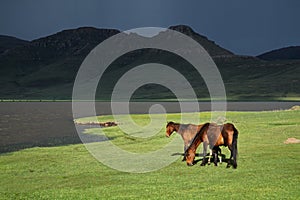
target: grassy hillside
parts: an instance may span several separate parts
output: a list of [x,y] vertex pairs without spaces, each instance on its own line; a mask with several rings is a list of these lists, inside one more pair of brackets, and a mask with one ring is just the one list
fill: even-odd
[[273,50],[269,52],[264,53],[258,56],[257,57],[264,60],[281,60],[300,59],[300,46],[290,46],[292,47],[287,47],[279,49]]
[[233,64],[230,62],[220,69],[223,78],[229,98],[242,100],[245,99],[263,99],[267,100],[270,99],[281,100],[279,99],[298,97],[299,100],[300,88],[299,86],[300,80],[299,76],[300,72],[300,63],[298,60],[294,61],[293,60],[277,61],[264,61],[260,60],[244,62],[238,60]]
[[[73,84],[78,70],[83,60],[94,47],[104,40],[118,33],[118,30],[108,29],[98,29],[90,27],[85,27],[77,29],[66,30],[50,36],[32,41],[22,46],[10,49],[4,53],[0,54],[0,99],[46,99],[50,100],[57,99],[71,99]],[[266,61],[253,57],[235,55],[231,52],[219,46],[205,37],[195,32],[189,27],[182,25],[169,27],[172,29],[183,33],[191,37],[201,44],[208,52],[217,64],[223,78],[226,88],[228,99],[233,100],[270,100],[299,99],[300,95],[299,79],[300,64],[300,60],[288,60]],[[122,56],[110,65],[103,77],[99,85],[99,89],[96,95],[98,100],[109,100],[114,86],[118,79],[130,69],[139,65],[152,62],[156,62],[170,66],[177,70],[186,77],[193,87],[199,99],[203,100],[207,100],[209,96],[206,86],[201,77],[188,62],[171,53],[159,50],[148,49],[131,52]],[[174,99],[174,95],[166,88],[155,85],[146,85],[134,93],[133,99],[137,100],[154,99]]]
[[13,49],[18,47],[27,45],[30,42],[23,40],[19,39],[14,37],[2,35],[0,35],[0,55],[8,51],[9,50]]
[[[226,90],[228,100],[290,100],[294,99],[299,101],[300,93],[300,89],[299,85],[300,81],[300,61],[296,60],[274,61],[265,61],[257,59],[253,57],[232,56],[224,58],[215,57],[215,61],[221,74]],[[111,69],[104,74],[104,77],[99,85],[101,92],[102,93],[97,95],[100,100],[110,95],[117,80],[127,71],[135,66],[147,62],[158,62],[172,67],[183,74],[193,87],[199,99],[204,100],[209,98],[208,90],[202,78],[192,66],[184,60],[179,58],[172,54],[164,52],[161,52],[159,57],[152,56],[149,54],[145,55],[139,59],[121,68],[119,68],[117,63],[109,68]],[[168,89],[155,85],[147,85],[138,89],[133,96],[134,99],[174,99],[175,97]]]
[[[111,169],[94,159],[82,145],[74,145],[46,148],[33,148],[6,154],[0,154],[1,185],[0,190],[0,199],[214,199],[218,198],[223,199],[299,199],[299,187],[299,155],[300,144],[283,144],[286,139],[292,137],[300,138],[300,126],[299,111],[275,111],[273,112],[228,112],[227,117],[227,122],[233,122],[240,132],[238,142],[239,157],[238,158],[238,169],[226,169],[226,164],[220,164],[217,168],[212,165],[203,167],[196,165],[188,168],[179,155],[177,161],[167,167],[151,173],[137,174],[125,173]],[[113,142],[120,147],[132,152],[141,151],[147,151],[159,148],[170,141],[164,134],[164,129],[150,139],[140,139],[134,140],[118,130],[118,126],[105,129],[106,134],[114,138]],[[133,117],[139,123],[147,123],[147,115],[134,115]],[[168,114],[168,120],[180,121],[180,114]],[[209,120],[209,113],[201,113],[200,116],[203,121]],[[86,134],[99,134],[96,128],[86,132]],[[111,119],[111,116],[103,116],[98,119],[105,121]],[[229,156],[229,152],[226,148],[222,148],[222,152]],[[173,137],[180,137],[176,133]]]

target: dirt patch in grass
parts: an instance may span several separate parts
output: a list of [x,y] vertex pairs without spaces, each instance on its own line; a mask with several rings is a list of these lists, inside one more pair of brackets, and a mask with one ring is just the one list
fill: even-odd
[[118,124],[119,123],[113,122],[108,121],[110,122],[75,122],[77,121],[73,122],[78,125],[100,125],[102,127],[108,127],[117,126]]
[[292,107],[288,110],[300,110],[300,106],[298,105],[296,105]]
[[291,144],[300,143],[300,139],[292,138],[288,138],[285,142],[284,140],[284,144]]

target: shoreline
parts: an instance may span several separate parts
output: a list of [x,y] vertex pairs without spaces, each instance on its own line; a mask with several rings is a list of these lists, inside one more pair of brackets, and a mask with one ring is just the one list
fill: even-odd
[[[0,138],[0,153],[14,150],[12,151],[34,146],[50,146],[64,144],[77,143],[81,142],[77,133],[73,116],[78,116],[78,118],[89,117],[89,112],[85,112],[85,108],[86,102],[79,102],[79,105],[82,105],[82,109],[80,110],[74,115],[71,102],[2,102],[0,105]],[[285,110],[289,109],[296,105],[300,105],[300,102],[259,102],[227,102],[227,111],[262,111]],[[133,102],[129,105],[131,114],[144,114],[149,112],[149,108],[157,102],[141,102],[139,103]],[[111,115],[112,112],[110,103],[96,102],[96,115]],[[169,103],[163,102],[162,105],[165,109],[167,113],[181,113],[180,106],[178,102]],[[211,106],[210,102],[200,103],[199,102],[200,112],[206,112],[211,110]],[[195,110],[189,110],[187,109],[183,112],[195,112]]]

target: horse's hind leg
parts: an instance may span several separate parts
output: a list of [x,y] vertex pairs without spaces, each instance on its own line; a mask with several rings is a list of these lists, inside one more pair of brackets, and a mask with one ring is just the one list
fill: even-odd
[[236,169],[237,167],[237,149],[235,148],[234,147],[232,152],[233,162],[233,168]]
[[226,167],[229,168],[230,168],[233,156],[233,150],[232,145],[229,145],[228,147],[229,149],[231,154]]
[[237,146],[237,135],[234,135],[233,146],[233,168],[236,169],[237,167],[237,155],[238,151]]
[[201,165],[201,166],[205,166],[206,162],[206,158],[207,150],[208,145],[207,142],[203,142],[203,159]]
[[236,147],[232,147],[234,146],[232,145],[227,146],[229,147],[231,154],[231,155],[228,161],[227,168],[229,168],[233,162],[233,168],[236,169],[237,167],[237,149]]
[[217,166],[218,166],[218,148],[219,147],[215,148],[213,152],[214,152],[214,165]]

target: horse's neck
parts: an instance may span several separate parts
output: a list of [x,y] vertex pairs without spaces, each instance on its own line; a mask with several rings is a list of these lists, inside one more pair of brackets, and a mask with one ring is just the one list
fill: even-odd
[[178,134],[182,135],[182,130],[180,128],[180,124],[174,124],[174,129]]
[[187,139],[187,133],[189,133],[185,130],[187,130],[186,127],[187,129],[186,125],[182,124],[176,124],[175,127],[176,132],[180,135],[182,135],[180,136],[184,139]]
[[201,125],[200,129],[195,136],[189,148],[194,149],[196,150],[201,143],[202,142],[208,142],[207,139],[207,130],[209,126],[209,123],[208,123]]

